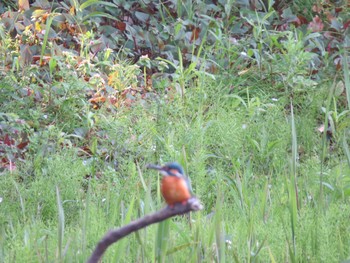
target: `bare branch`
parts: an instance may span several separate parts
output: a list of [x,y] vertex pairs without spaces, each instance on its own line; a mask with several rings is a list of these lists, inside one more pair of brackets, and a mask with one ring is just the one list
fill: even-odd
[[203,209],[203,207],[198,199],[192,196],[185,205],[181,204],[177,204],[173,207],[168,206],[152,214],[143,217],[132,222],[127,225],[115,230],[111,230],[100,240],[91,256],[87,262],[88,263],[97,263],[100,259],[108,247],[122,238],[133,232],[152,224],[157,223],[174,216],[184,214],[193,211],[197,211]]

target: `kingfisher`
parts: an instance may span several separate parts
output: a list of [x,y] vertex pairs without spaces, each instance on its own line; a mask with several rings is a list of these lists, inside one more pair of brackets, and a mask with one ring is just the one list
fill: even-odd
[[166,163],[164,166],[153,165],[151,164],[146,167],[148,168],[158,170],[163,176],[161,182],[161,192],[167,204],[171,207],[178,203],[186,204],[189,199],[193,196],[191,186],[188,178],[184,173],[182,166],[176,162]]

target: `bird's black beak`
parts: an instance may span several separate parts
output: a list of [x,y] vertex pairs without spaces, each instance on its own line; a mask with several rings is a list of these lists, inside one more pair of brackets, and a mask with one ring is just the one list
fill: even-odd
[[159,170],[159,171],[163,169],[163,167],[158,165],[150,164],[149,163],[146,167],[146,168],[151,169]]
[[166,167],[162,166],[155,165],[151,164],[150,164],[146,166],[148,167],[146,168],[158,170],[161,175],[166,176],[170,175],[169,173],[166,169]]

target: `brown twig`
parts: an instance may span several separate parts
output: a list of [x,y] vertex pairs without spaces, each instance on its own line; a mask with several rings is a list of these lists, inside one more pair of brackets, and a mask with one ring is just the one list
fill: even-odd
[[152,214],[145,216],[130,223],[129,224],[118,229],[109,231],[98,243],[97,246],[91,256],[86,263],[97,263],[100,259],[108,247],[115,242],[131,233],[155,223],[160,222],[164,220],[177,215],[181,215],[193,211],[197,211],[203,209],[203,207],[198,199],[192,196],[185,205],[181,204],[177,204],[173,207],[168,206]]

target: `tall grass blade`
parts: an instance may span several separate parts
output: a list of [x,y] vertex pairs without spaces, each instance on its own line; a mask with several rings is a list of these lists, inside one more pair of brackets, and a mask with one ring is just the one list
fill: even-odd
[[[200,234],[201,228],[203,225],[196,223],[195,225],[195,229],[193,235],[193,254],[190,261],[193,262],[200,262],[202,251],[201,249],[203,244],[202,243],[200,239]],[[201,219],[197,217],[197,221]]]
[[347,103],[350,110],[350,78],[349,73],[350,75],[349,68],[347,54],[347,52],[344,52],[343,59],[343,65],[344,79],[346,91],[347,101]]
[[295,179],[291,178],[288,189],[289,193],[289,207],[290,213],[291,227],[293,246],[293,251],[294,257],[296,254],[296,239],[295,232],[296,234],[297,215],[297,210],[296,192],[295,187],[294,180]]
[[259,258],[257,258],[261,250],[264,246],[267,239],[267,237],[265,237],[265,238],[260,244],[256,251],[255,251],[253,256],[252,257],[252,262],[253,262],[258,259]]
[[297,138],[294,114],[293,106],[292,102],[290,106],[291,108],[291,118],[292,140],[292,175],[289,182],[289,199],[291,222],[291,226],[293,245],[293,252],[295,256],[296,254],[296,246],[295,242],[296,242],[295,234],[297,221],[298,207],[298,196],[297,179],[296,175],[297,165],[297,157],[298,159],[297,152]]
[[[82,238],[81,247],[83,255],[87,254],[86,253],[87,243],[87,230],[89,225],[89,221],[90,203],[90,184],[91,180],[88,180],[88,184],[87,188],[86,193],[85,210],[83,210],[84,215],[82,220],[83,220],[82,234]],[[93,170],[94,165],[93,164],[91,169]],[[95,173],[90,173],[93,174]]]
[[274,257],[270,248],[268,248],[268,249],[270,260],[271,263],[276,263],[276,261]]
[[297,141],[297,137],[295,123],[294,112],[293,105],[292,102],[290,106],[291,108],[291,120],[292,138],[292,174],[294,178],[296,178],[297,160],[298,156]]
[[64,229],[65,221],[64,212],[61,199],[59,189],[57,185],[56,187],[56,196],[58,212],[58,260],[59,262],[63,262],[63,247],[64,233]]
[[289,234],[288,236],[288,231],[287,231],[285,223],[283,218],[281,216],[281,221],[283,228],[283,230],[285,234],[285,238],[287,243],[289,256],[291,260],[291,262],[295,263],[296,262],[295,253],[293,252],[294,250],[291,245],[290,242],[289,237],[288,239]]
[[22,215],[22,217],[25,221],[26,217],[25,208],[24,199],[23,199],[18,187],[18,186],[15,180],[12,179],[12,181],[18,195],[20,202],[21,209]]
[[350,168],[350,150],[348,145],[347,142],[346,138],[347,138],[345,134],[344,133],[342,144],[343,142],[343,147],[345,154],[345,156],[347,160],[348,165]]
[[267,213],[267,204],[269,192],[269,180],[267,180],[265,184],[264,191],[262,191],[261,198],[261,213],[262,219],[265,223],[266,219]]
[[136,159],[136,165],[139,177],[140,177],[140,180],[145,192],[149,191],[148,190],[148,188],[143,177],[142,172],[139,165],[138,161]]
[[[117,248],[115,251],[115,256],[113,262],[120,262],[123,260],[121,259],[126,260],[125,256],[126,254],[125,248],[126,248],[127,241],[125,238],[117,242]],[[127,210],[127,212],[123,221],[122,220],[122,225],[124,225],[128,224],[131,220],[132,215],[134,214],[134,210],[135,198],[133,197]],[[124,214],[123,210],[122,213],[123,214]]]
[[333,84],[329,92],[327,100],[325,110],[324,129],[322,141],[321,157],[320,170],[320,188],[319,199],[320,207],[323,207],[323,198],[324,200],[323,193],[323,181],[324,167],[324,163],[326,156],[328,142],[327,137],[327,132],[329,121],[329,111],[331,104],[331,103],[336,86],[336,80],[337,76],[335,76],[334,79]]
[[5,262],[5,251],[4,247],[5,247],[6,236],[5,229],[3,225],[1,225],[0,232],[0,262]]
[[42,61],[45,54],[45,50],[47,43],[50,30],[55,14],[51,14],[47,20],[45,29],[45,33],[42,46],[40,60],[39,65],[42,65]]
[[158,224],[158,228],[156,240],[155,254],[156,262],[162,263],[167,261],[166,260],[167,251],[169,236],[169,226],[171,219],[170,219],[163,221]]
[[219,191],[215,211],[215,217],[214,222],[215,228],[216,248],[215,246],[217,261],[220,262],[225,262],[225,235],[223,222],[222,217],[222,208],[223,210],[222,204],[224,199],[221,193],[220,188]]

